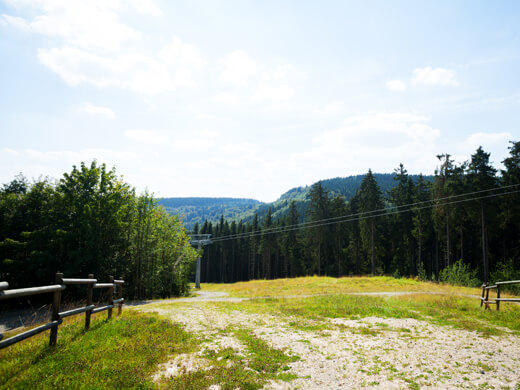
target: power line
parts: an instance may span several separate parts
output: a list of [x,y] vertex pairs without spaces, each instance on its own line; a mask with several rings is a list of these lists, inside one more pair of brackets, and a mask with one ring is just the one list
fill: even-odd
[[[306,225],[312,225],[323,222],[338,220],[348,217],[358,216],[382,212],[386,212],[389,208],[384,208],[347,215],[306,222],[290,225],[283,227],[277,227],[250,232],[246,232],[237,234],[219,237],[221,239],[229,237],[240,238],[240,236],[247,237],[257,233],[267,233],[271,231],[275,232],[281,229],[285,229],[293,227],[306,227]],[[519,186],[519,184],[505,186],[489,189],[470,192],[462,194],[449,196],[423,201],[411,203],[399,206],[393,206],[397,209],[399,209],[428,203],[450,199],[453,199],[465,196],[506,189]]]
[[282,233],[301,229],[302,228],[312,228],[347,222],[357,221],[384,216],[393,215],[406,212],[461,203],[517,193],[519,194],[520,190],[511,191],[499,193],[494,193],[477,197],[454,200],[449,202],[430,204],[442,200],[446,200],[459,198],[463,196],[474,195],[482,193],[510,188],[520,186],[517,184],[498,188],[471,192],[453,196],[412,203],[405,205],[397,206],[391,209],[386,208],[325,219],[278,227],[268,229],[242,233],[215,238],[211,241],[218,242],[243,238],[250,238],[259,236],[265,234],[269,234]]

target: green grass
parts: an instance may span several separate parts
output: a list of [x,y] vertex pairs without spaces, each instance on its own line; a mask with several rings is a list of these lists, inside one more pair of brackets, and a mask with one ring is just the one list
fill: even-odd
[[319,325],[303,321],[296,321],[294,317],[306,320],[318,320],[324,318],[338,318],[357,319],[367,317],[394,318],[411,318],[419,320],[424,320],[437,325],[448,325],[472,331],[477,331],[485,335],[498,335],[506,333],[505,328],[516,333],[520,333],[520,307],[516,305],[503,306],[500,311],[486,310],[480,307],[478,300],[455,295],[433,295],[420,294],[391,297],[371,296],[335,295],[285,299],[281,298],[256,299],[237,303],[217,303],[220,307],[235,310],[246,310],[258,313],[269,313],[277,315],[292,316],[288,324],[294,324],[296,328],[318,329]]
[[286,364],[299,360],[297,356],[287,354],[283,351],[271,347],[264,341],[255,336],[251,331],[244,329],[230,329],[229,333],[233,334],[247,347],[244,356],[231,348],[226,348],[218,351],[206,350],[202,357],[210,361],[210,366],[206,369],[190,372],[171,378],[162,378],[159,384],[160,388],[171,389],[206,389],[212,385],[218,384],[222,390],[245,389],[260,389],[271,379],[287,381],[295,379],[296,375],[286,372],[291,368]]
[[388,276],[366,276],[337,278],[312,276],[313,277],[304,277],[270,280],[257,280],[227,284],[201,284],[202,289],[209,291],[224,291],[229,292],[231,296],[253,298],[310,295],[324,295],[363,292],[395,292],[399,291],[418,292],[434,292],[448,294],[462,294],[481,295],[481,289],[464,287],[430,282],[424,282],[409,278],[395,278]]
[[0,388],[11,389],[47,388],[60,389],[110,389],[153,388],[151,376],[156,370],[158,364],[167,360],[169,356],[193,350],[195,346],[193,338],[178,326],[153,314],[145,314],[127,310],[119,317],[108,320],[94,318],[89,332],[83,332],[83,317],[79,316],[72,318],[59,328],[57,347],[52,349],[48,347],[48,331],[0,351]]

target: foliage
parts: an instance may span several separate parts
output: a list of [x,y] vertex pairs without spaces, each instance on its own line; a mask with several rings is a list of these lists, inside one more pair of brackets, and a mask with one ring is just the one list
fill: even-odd
[[61,271],[67,277],[85,277],[92,272],[99,280],[107,280],[109,275],[123,278],[128,282],[123,292],[133,298],[179,295],[185,294],[188,289],[187,277],[197,253],[189,245],[189,239],[179,219],[166,213],[148,192],[137,196],[133,188],[116,175],[115,169],[108,170],[104,164],[99,165],[94,161],[88,166],[82,163],[55,183],[45,179],[30,184],[20,175],[0,190],[0,280],[8,281],[11,288],[50,284],[54,281],[54,272]]
[[[391,175],[374,174],[370,170],[365,176],[325,180],[308,187],[291,190],[274,203],[259,206],[251,221],[247,217],[235,224],[221,217],[217,223],[205,221],[202,233],[212,234],[213,244],[205,248],[201,281],[206,282],[240,281],[258,278],[270,279],[318,274],[341,277],[347,275],[380,274],[419,277],[423,279],[438,280],[442,270],[452,265],[455,259],[461,259],[470,270],[477,270],[478,279],[484,280],[499,266],[504,258],[511,258],[515,269],[520,269],[520,156],[520,142],[512,142],[509,157],[504,160],[504,169],[499,177],[490,163],[490,154],[479,147],[468,162],[457,164],[449,154],[438,155],[439,163],[434,176],[410,175],[401,163]],[[268,235],[269,241],[268,252],[259,252],[260,239],[266,240]],[[451,280],[451,269],[444,272],[443,277]],[[221,238],[234,232],[240,236]],[[263,234],[266,228],[272,229],[270,235]],[[260,271],[268,260],[269,267]],[[461,282],[473,284],[472,279]]]
[[58,345],[53,349],[48,348],[48,331],[28,340],[0,351],[0,388],[11,389],[43,388],[78,389],[105,388],[109,389],[136,388],[152,388],[151,376],[159,363],[163,362],[173,355],[192,351],[195,347],[194,339],[177,325],[152,314],[143,314],[125,310],[122,315],[109,321],[94,317],[89,332],[83,333],[83,317],[79,316],[71,318],[59,328]]
[[457,285],[471,287],[478,287],[481,283],[477,276],[477,270],[471,270],[469,264],[464,264],[462,260],[458,260],[458,261],[447,267],[442,270],[440,274],[439,280],[444,283],[447,283],[453,285]]
[[[491,273],[491,281],[494,283],[500,281],[509,281],[520,280],[520,269],[514,267],[513,259],[509,259],[500,263],[495,271]],[[500,288],[517,295],[520,295],[520,284],[516,284],[512,285],[504,285]]]

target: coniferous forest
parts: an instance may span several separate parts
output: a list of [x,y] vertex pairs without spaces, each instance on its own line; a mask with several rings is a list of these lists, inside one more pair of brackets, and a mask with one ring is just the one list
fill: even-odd
[[182,295],[189,291],[188,276],[197,254],[189,243],[189,238],[178,217],[169,215],[148,192],[137,196],[132,187],[117,176],[114,169],[108,171],[104,164],[99,166],[94,161],[89,167],[83,163],[57,181],[43,178],[31,183],[23,176],[19,175],[0,189],[0,280],[9,282],[10,288],[24,287],[53,284],[55,272],[60,271],[67,277],[87,277],[91,272],[99,281],[106,281],[109,275],[125,279],[124,296],[136,299]]
[[309,193],[309,205],[302,216],[293,202],[286,215],[274,220],[270,210],[263,219],[255,215],[251,222],[221,220],[215,224],[207,221],[194,227],[193,233],[212,234],[213,244],[204,247],[201,278],[202,282],[231,282],[255,279],[318,275],[338,276],[368,274],[387,274],[397,276],[416,276],[425,280],[453,281],[473,285],[492,280],[520,279],[520,142],[510,142],[508,157],[502,162],[504,167],[499,171],[492,166],[489,155],[480,146],[467,162],[457,165],[449,154],[439,155],[433,181],[425,180],[421,175],[414,181],[401,163],[394,171],[395,186],[386,192],[382,192],[369,169],[355,195],[347,203],[344,197],[330,195],[319,182],[313,185]]

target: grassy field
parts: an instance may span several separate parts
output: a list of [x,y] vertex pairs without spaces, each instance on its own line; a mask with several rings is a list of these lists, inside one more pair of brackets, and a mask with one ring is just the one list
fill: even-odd
[[[48,347],[48,332],[0,351],[0,388],[12,389],[43,388],[130,388],[205,389],[216,382],[224,389],[258,389],[271,380],[291,381],[296,377],[290,366],[300,359],[298,354],[267,342],[247,318],[272,318],[299,332],[341,331],[368,337],[392,330],[410,338],[410,330],[402,327],[394,329],[384,324],[348,329],[330,319],[361,320],[366,318],[397,319],[414,319],[445,328],[471,331],[484,338],[520,335],[520,305],[503,303],[500,311],[482,309],[478,297],[481,290],[386,277],[360,277],[348,278],[308,277],[267,281],[255,281],[223,285],[201,285],[204,291],[227,291],[231,296],[251,298],[240,302],[171,302],[124,309],[123,315],[108,322],[103,315],[95,316],[89,333],[83,331],[83,316],[69,317],[59,329],[58,344],[53,350]],[[195,356],[204,361],[205,369],[186,370],[174,375],[153,378],[164,362]],[[203,321],[208,321],[209,331],[197,332],[178,317],[183,313],[187,318],[200,312]],[[208,345],[219,344],[222,337],[235,339],[242,347],[241,351],[225,346],[212,349]],[[369,292],[414,292],[407,295],[354,295]],[[220,316],[229,318],[231,322],[221,326],[214,325]],[[231,319],[237,318],[237,313],[242,313],[244,323],[233,325]],[[140,312],[145,307],[160,313]]]
[[404,278],[397,279],[389,276],[381,276],[371,277],[367,276],[357,277],[346,277],[338,278],[313,276],[284,279],[268,280],[258,280],[228,284],[201,284],[202,289],[209,291],[222,291],[229,292],[231,296],[251,298],[311,295],[327,295],[366,292],[436,292],[450,294],[473,295],[481,295],[481,289],[455,286],[430,282],[422,282],[414,279]]

